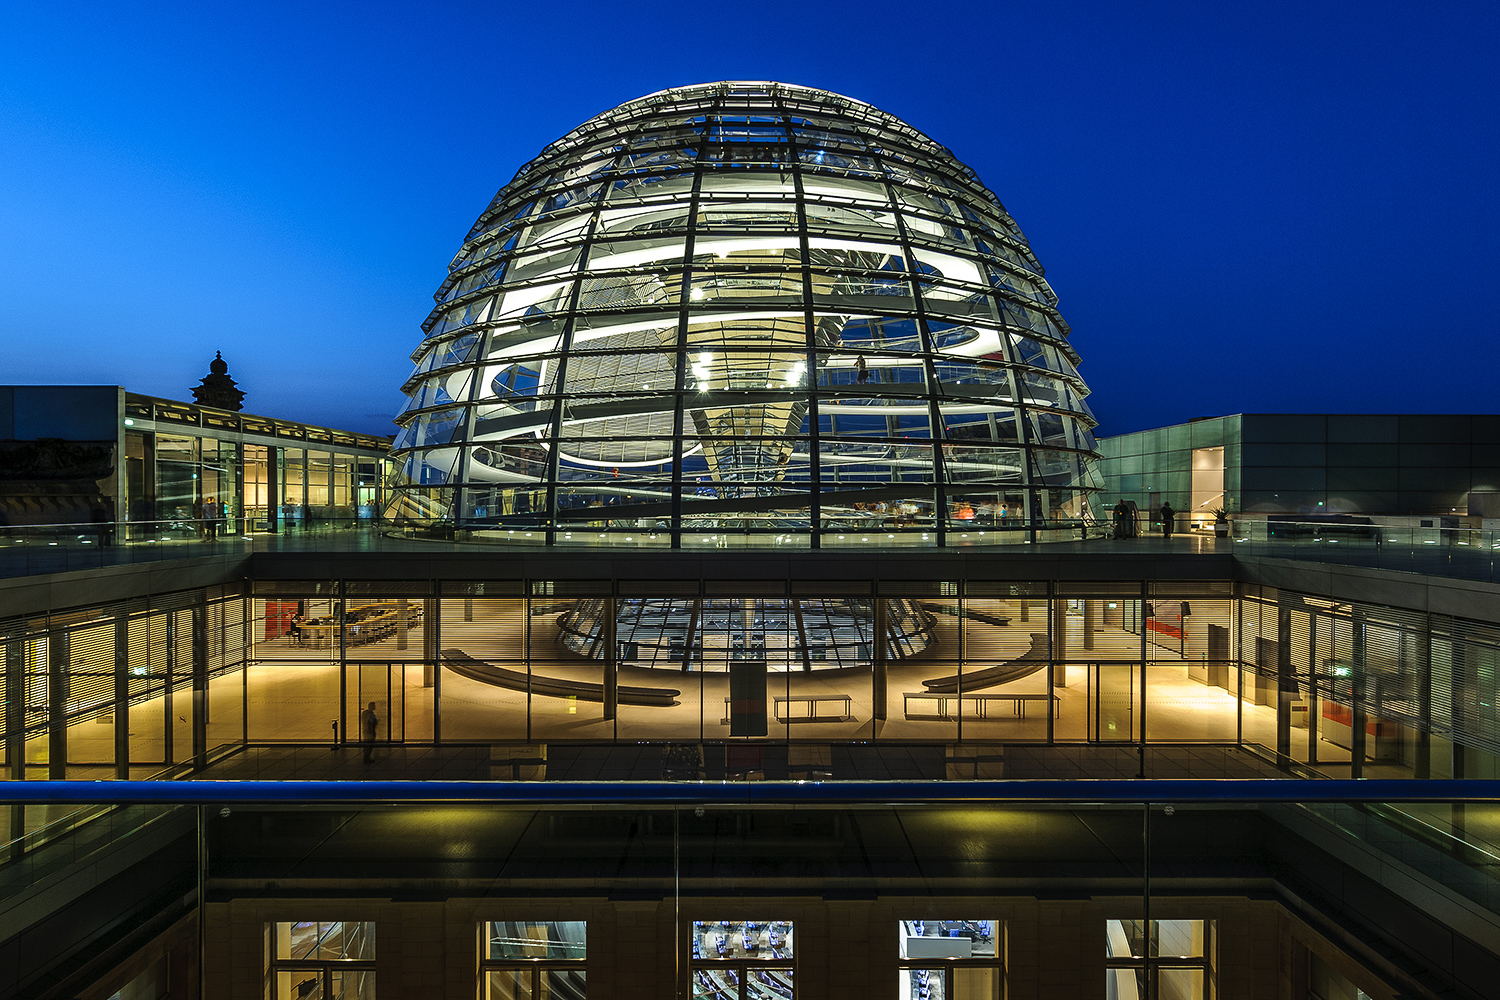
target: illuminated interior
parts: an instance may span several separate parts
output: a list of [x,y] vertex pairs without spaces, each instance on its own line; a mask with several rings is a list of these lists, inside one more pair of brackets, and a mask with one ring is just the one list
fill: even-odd
[[995,196],[951,152],[891,115],[832,93],[779,84],[719,83],[666,91],[627,103],[576,128],[523,167],[475,223],[435,296],[392,450],[397,466],[389,514],[413,523],[444,522],[479,533],[539,532],[548,542],[579,543],[629,536],[633,543],[712,545],[729,533],[793,545],[871,542],[929,545],[1036,538],[1036,531],[1087,516],[1087,495],[1098,487],[1092,417],[1056,299],[1020,229]]

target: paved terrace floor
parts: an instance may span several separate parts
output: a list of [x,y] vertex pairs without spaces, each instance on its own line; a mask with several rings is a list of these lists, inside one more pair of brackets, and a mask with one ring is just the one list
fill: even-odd
[[[590,534],[587,543],[564,537],[553,547],[544,546],[542,531],[488,532],[471,540],[455,541],[406,537],[386,528],[364,524],[328,524],[270,534],[226,535],[211,541],[178,533],[160,538],[133,537],[134,529],[103,531],[97,525],[0,529],[0,578],[61,573],[182,559],[239,559],[258,553],[443,553],[512,551],[650,553],[671,551],[666,534]],[[1425,532],[1435,537],[1372,539],[1321,536],[1312,532],[1283,539],[1247,538],[1216,539],[1203,534],[1179,534],[1170,539],[1153,536],[1122,540],[1104,539],[1026,542],[1022,532],[1011,533],[1004,543],[993,543],[994,533],[971,540],[962,532],[951,533],[944,549],[901,536],[854,532],[826,533],[820,553],[914,553],[944,551],[1005,554],[1043,552],[1060,555],[1077,552],[1217,553],[1358,567],[1486,582],[1500,582],[1500,534],[1493,532]],[[723,534],[691,537],[681,552],[810,553],[806,536]]]
[[[0,578],[96,570],[100,568],[189,559],[238,560],[259,553],[405,553],[414,554],[524,552],[562,552],[661,553],[672,552],[662,535],[655,541],[618,535],[583,543],[563,542],[550,547],[523,532],[479,541],[454,541],[406,537],[371,527],[321,527],[313,530],[228,536],[213,540],[173,537],[148,540],[113,540],[105,545],[103,536],[16,528],[0,536]],[[1027,543],[1018,537],[1009,544],[974,544],[953,537],[945,550],[993,554],[1106,552],[1163,553],[1231,553],[1233,542],[1200,535],[1179,535],[1169,539],[1154,537],[1123,540],[1098,539]],[[744,551],[760,553],[811,553],[805,539],[779,544],[774,536],[720,536],[717,544],[691,545],[679,551],[709,553]],[[841,543],[836,536],[826,538],[819,552],[852,554],[944,552],[942,548],[884,544],[881,537],[848,535]]]
[[[191,775],[194,780],[507,780],[538,781],[787,780],[875,781],[918,780],[1136,778],[1144,765],[1148,778],[1285,778],[1293,775],[1247,749],[1228,746],[1148,747],[1143,760],[1137,747],[916,744],[881,746],[835,743],[751,746],[648,744],[607,746],[566,744],[439,747],[385,746],[374,752],[367,764],[361,746],[251,746]],[[681,747],[703,752],[696,767],[681,766]]]

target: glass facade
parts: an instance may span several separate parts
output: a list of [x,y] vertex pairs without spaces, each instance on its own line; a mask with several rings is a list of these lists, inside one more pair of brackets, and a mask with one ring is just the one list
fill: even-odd
[[946,149],[890,114],[832,93],[779,84],[720,83],[671,90],[627,103],[576,128],[524,166],[475,223],[436,294],[400,415],[389,515],[414,522],[447,521],[478,531],[535,530],[552,542],[596,542],[620,533],[638,544],[713,545],[728,533],[793,547],[868,542],[926,545],[1035,538],[1038,531],[1091,516],[1085,498],[1099,486],[1087,393],[1053,293],[1023,234],[996,197]]
[[1240,521],[1333,518],[1379,518],[1378,524],[1401,524],[1395,518],[1411,518],[1410,527],[1480,528],[1500,510],[1491,506],[1500,495],[1500,415],[1286,414],[1245,413],[1211,418],[1100,439],[1105,506],[1122,499],[1138,506],[1142,531],[1159,526],[1160,504],[1168,501],[1177,513],[1177,529],[1211,529],[1216,507]]
[[0,748],[11,779],[118,778],[171,774],[244,747],[301,744],[341,747],[361,739],[361,714],[375,703],[377,756],[398,767],[404,746],[497,747],[484,774],[503,779],[561,779],[586,773],[584,744],[655,745],[628,758],[635,777],[719,780],[736,776],[812,780],[868,775],[860,755],[916,744],[905,775],[944,779],[1054,776],[1060,749],[1086,747],[1128,769],[1226,776],[1262,774],[1262,766],[1331,777],[1493,777],[1500,773],[1500,727],[1494,711],[1500,630],[1484,622],[1223,581],[909,581],[820,584],[818,597],[731,581],[257,581],[0,621],[0,659],[9,705]]
[[239,413],[233,413],[125,393],[121,444],[124,476],[117,478],[120,519],[129,522],[121,542],[205,537],[204,505],[216,501],[224,506],[216,533],[292,530],[316,522],[374,521],[378,508],[378,493],[386,439]]

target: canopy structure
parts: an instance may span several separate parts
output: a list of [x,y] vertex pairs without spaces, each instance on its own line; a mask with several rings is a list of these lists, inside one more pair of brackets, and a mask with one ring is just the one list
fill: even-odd
[[398,467],[390,516],[571,543],[628,538],[674,546],[722,543],[726,537],[813,547],[842,537],[937,546],[969,536],[1022,540],[1042,527],[1088,516],[1086,497],[1100,485],[1086,388],[1055,297],[1018,226],[993,194],[945,148],[890,114],[829,92],[776,83],[723,82],[669,90],[630,102],[580,125],[523,167],[475,223],[435,296],[391,452]]

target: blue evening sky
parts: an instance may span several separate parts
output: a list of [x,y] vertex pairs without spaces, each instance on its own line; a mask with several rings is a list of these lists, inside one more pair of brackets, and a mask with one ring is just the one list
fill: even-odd
[[1059,296],[1104,435],[1235,411],[1472,412],[1496,409],[1500,256],[1500,6],[1492,3],[832,3],[767,1],[751,3],[33,3],[9,0],[0,36],[0,382],[102,382],[182,400],[221,349],[255,412],[387,434],[433,292],[471,223],[520,164],[576,124],[623,101],[671,86],[721,79],[775,79],[839,91],[900,116],[954,150],[998,194],[1027,233]]

